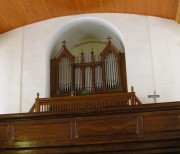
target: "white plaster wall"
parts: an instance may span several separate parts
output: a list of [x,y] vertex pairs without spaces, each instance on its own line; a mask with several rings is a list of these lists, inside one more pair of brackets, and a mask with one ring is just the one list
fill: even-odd
[[21,68],[22,48],[22,42],[23,28],[19,28],[12,31],[5,33],[0,36],[0,113],[9,113],[20,112],[21,94]]
[[152,48],[153,61],[153,66],[154,72],[156,89],[157,93],[161,95],[160,99],[159,100],[160,102],[175,101],[179,101],[180,99],[180,59],[179,61],[180,55],[180,25],[175,23],[175,21],[160,18],[152,17],[149,20],[150,33]]
[[176,101],[180,100],[180,63],[179,59],[180,55],[180,25],[176,24],[175,21],[160,18],[126,14],[89,14],[87,15],[81,15],[62,17],[48,20],[25,26],[0,35],[0,109],[0,113],[27,112],[33,104],[37,92],[40,92],[41,97],[49,97],[49,64],[50,50],[51,46],[56,39],[55,35],[65,23],[73,19],[88,16],[95,17],[106,20],[114,25],[121,32],[124,37],[126,57],[126,62],[128,82],[128,89],[133,84],[137,95],[143,103],[149,103],[154,101],[147,98],[147,94],[152,94],[155,89],[161,96],[157,101]]
[[134,86],[136,93],[136,94],[140,99],[141,101],[145,103],[149,103],[153,102],[153,100],[147,98],[148,94],[150,94],[153,92],[154,86],[152,63],[150,45],[150,39],[148,29],[148,17],[146,16],[133,15],[133,18],[132,16],[120,14],[120,15],[109,17],[111,19],[110,22],[117,27],[124,37],[125,49],[126,59],[126,63],[127,75],[129,91],[131,86]]

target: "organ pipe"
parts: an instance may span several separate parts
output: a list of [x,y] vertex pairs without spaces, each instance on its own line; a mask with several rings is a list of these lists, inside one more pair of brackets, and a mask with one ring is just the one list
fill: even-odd
[[105,61],[105,65],[106,79],[106,88],[114,88],[118,87],[118,78],[119,80],[118,73],[118,68],[117,70],[118,65],[117,60],[114,54],[110,52],[109,52],[106,57]]
[[64,92],[69,92],[71,89],[71,65],[69,59],[67,57],[63,57],[60,62],[59,65],[59,91]]

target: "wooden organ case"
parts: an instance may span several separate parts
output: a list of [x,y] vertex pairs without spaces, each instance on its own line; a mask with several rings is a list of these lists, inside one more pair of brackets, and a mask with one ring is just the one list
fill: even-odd
[[51,70],[50,74],[51,84],[51,97],[60,96],[64,96],[88,94],[112,93],[117,92],[127,92],[126,66],[125,61],[125,53],[119,51],[112,43],[109,36],[107,44],[100,54],[94,54],[93,50],[89,53],[82,53],[78,56],[73,56],[71,52],[67,49],[65,40],[61,43],[63,43],[62,47],[55,57],[51,61]]

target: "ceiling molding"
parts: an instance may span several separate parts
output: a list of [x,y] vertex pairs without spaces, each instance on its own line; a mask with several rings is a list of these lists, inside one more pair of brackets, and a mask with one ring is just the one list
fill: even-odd
[[177,12],[176,17],[176,22],[180,24],[180,0],[179,0]]
[[179,21],[179,12],[177,15],[178,1],[180,0],[0,0],[0,18],[1,16],[0,24],[0,34],[13,29],[40,21],[52,18],[78,14],[97,13],[125,13],[145,15],[161,17],[175,20]]

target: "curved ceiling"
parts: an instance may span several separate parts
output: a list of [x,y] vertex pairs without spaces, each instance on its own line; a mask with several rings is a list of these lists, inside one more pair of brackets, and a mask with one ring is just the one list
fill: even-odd
[[[85,41],[84,43],[101,43],[106,45],[107,41],[106,39],[109,35],[112,39],[112,41],[115,46],[120,52],[124,52],[124,46],[123,37],[121,33],[120,33],[118,29],[108,22],[102,19],[101,19],[94,17],[84,17],[76,19],[70,21],[65,24],[56,32],[54,37],[51,38],[53,42],[51,49],[53,53],[52,53],[51,57],[54,57],[61,48],[62,47],[62,43],[60,43],[64,40],[68,40],[67,45],[68,48],[71,52],[76,45],[83,43],[83,41]],[[74,40],[74,35],[77,38],[75,39]]]
[[77,14],[92,13],[127,13],[147,15],[156,16],[175,20],[177,15],[178,5],[178,0],[0,0],[0,18],[1,16],[0,25],[0,33],[2,33],[13,29],[22,26],[51,18],[57,17]]

